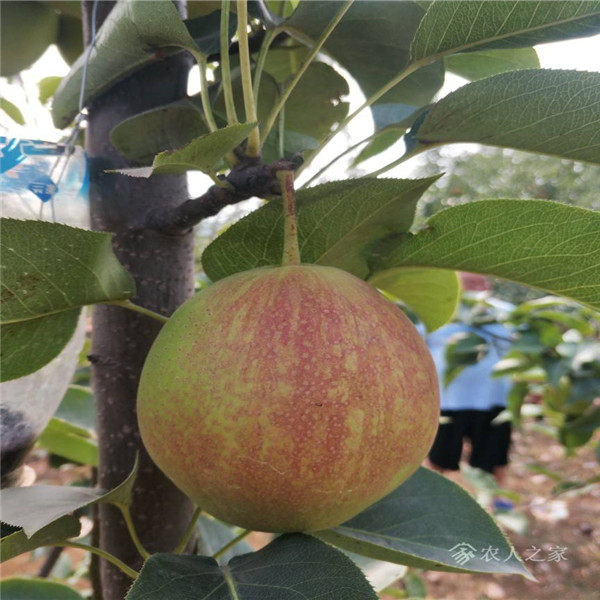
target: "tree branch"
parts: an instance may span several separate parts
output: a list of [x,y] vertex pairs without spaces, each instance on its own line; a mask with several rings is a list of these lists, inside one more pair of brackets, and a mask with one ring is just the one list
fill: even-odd
[[223,180],[228,183],[228,187],[212,186],[202,195],[196,198],[188,200],[173,208],[157,208],[150,211],[146,214],[142,223],[134,229],[147,229],[154,230],[167,235],[183,235],[204,219],[216,215],[227,205],[234,204],[253,197],[266,197],[281,194],[281,188],[276,176],[277,171],[286,170],[294,170],[299,165],[287,160],[279,160],[269,165],[262,164],[259,159],[251,160],[244,156],[242,162],[234,167]]

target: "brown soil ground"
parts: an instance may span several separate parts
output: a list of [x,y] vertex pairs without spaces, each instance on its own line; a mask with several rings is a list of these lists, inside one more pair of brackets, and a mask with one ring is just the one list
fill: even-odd
[[[532,582],[518,576],[463,575],[433,572],[421,573],[427,589],[427,598],[431,600],[593,600],[600,598],[600,484],[578,495],[563,494],[553,498],[551,493],[554,483],[548,476],[531,473],[525,466],[535,462],[572,480],[586,480],[599,472],[592,445],[579,451],[575,457],[566,458],[560,445],[544,435],[528,429],[513,434],[514,443],[505,487],[522,495],[516,508],[527,516],[529,523],[528,531],[522,535],[507,531],[508,536],[523,557],[530,556],[532,546],[542,549],[537,556],[547,556],[553,546],[567,547],[564,561],[525,562],[538,581]],[[50,469],[46,460],[33,454],[27,464],[37,473],[37,483],[66,484],[82,476],[81,470],[66,466],[59,470]],[[35,575],[43,561],[43,552],[38,552],[17,557],[2,564],[2,578],[14,575]],[[75,569],[84,559],[83,552],[69,549],[68,554],[72,565]],[[382,594],[381,600],[394,600],[402,594],[403,587],[401,581],[396,587],[394,595]],[[81,590],[89,589],[89,583],[85,578],[68,582]],[[264,544],[263,534],[256,534],[250,541],[253,546],[258,547]],[[459,475],[455,480],[462,483]]]

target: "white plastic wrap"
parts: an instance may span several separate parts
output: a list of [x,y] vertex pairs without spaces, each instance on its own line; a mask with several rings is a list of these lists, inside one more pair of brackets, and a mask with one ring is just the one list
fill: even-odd
[[26,376],[0,384],[0,438],[2,481],[7,481],[41,433],[57,409],[66,392],[77,366],[78,356],[83,346],[85,335],[85,309],[83,309],[73,336],[59,355],[41,369]]
[[[2,136],[0,142],[2,161],[0,172],[1,216],[15,218],[51,221],[89,229],[89,216],[87,172],[87,163],[84,151],[78,147],[72,148],[67,157],[64,145],[36,140],[26,140]],[[85,312],[84,308],[73,336],[56,358],[39,370],[26,376],[0,384],[0,437],[2,484],[16,484],[16,471],[27,453],[58,407],[74,374],[85,335]]]

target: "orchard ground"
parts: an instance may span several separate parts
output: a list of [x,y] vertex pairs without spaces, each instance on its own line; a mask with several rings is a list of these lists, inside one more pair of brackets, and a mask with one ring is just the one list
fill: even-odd
[[[571,480],[584,480],[596,474],[598,469],[593,443],[580,450],[575,457],[565,458],[563,448],[553,440],[526,425],[522,431],[515,433],[510,466],[505,487],[521,495],[516,509],[528,518],[528,529],[525,534],[509,533],[512,542],[524,558],[531,557],[526,563],[537,579],[537,583],[528,581],[518,576],[484,575],[469,575],[429,572],[421,573],[427,588],[427,598],[433,600],[591,600],[597,596],[600,573],[600,485],[594,486],[579,494],[550,495],[555,482],[545,475],[534,474],[527,468],[527,464],[536,463]],[[68,484],[81,478],[87,468],[65,465],[59,469],[51,469],[45,456],[38,451],[30,456],[28,464],[37,474],[37,483]],[[43,554],[39,552],[17,556],[3,565],[2,578],[14,575],[35,575],[43,562]],[[57,567],[65,576],[70,564],[75,572],[86,554],[70,548]],[[265,544],[270,537],[266,534],[254,533],[248,540],[257,549]],[[394,594],[381,594],[382,600],[394,600],[402,596],[403,587],[400,581],[394,588]],[[83,578],[68,582],[81,591],[90,589],[89,582]],[[566,550],[560,560],[548,560],[552,549],[557,546]],[[534,557],[534,547],[541,549]],[[462,482],[461,477],[453,477],[457,481]]]

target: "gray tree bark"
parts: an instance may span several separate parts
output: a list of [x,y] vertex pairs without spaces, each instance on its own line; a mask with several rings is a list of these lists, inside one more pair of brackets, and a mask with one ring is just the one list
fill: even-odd
[[[169,316],[193,291],[193,234],[170,236],[148,230],[130,231],[144,213],[152,209],[174,207],[187,198],[186,175],[165,176],[144,180],[108,173],[104,170],[131,166],[109,142],[111,128],[127,117],[180,98],[185,94],[190,63],[189,56],[182,53],[154,63],[117,84],[90,105],[86,143],[90,164],[90,198],[93,229],[115,233],[113,245],[118,258],[136,280],[137,294],[132,302]],[[136,453],[140,452],[140,472],[134,491],[132,511],[136,527],[143,543],[150,552],[171,551],[179,540],[191,516],[193,508],[190,502],[155,466],[144,449],[140,438],[136,415],[136,396],[139,378],[146,355],[161,326],[158,322],[125,309],[107,306],[96,306],[93,311],[92,360],[94,394],[97,405],[99,448],[98,485],[109,490],[120,483],[131,470]],[[137,570],[142,562],[131,541],[119,512],[112,506],[102,505],[98,512],[100,546]],[[100,561],[100,576],[103,600],[122,600],[131,585],[130,579],[106,561]],[[89,44],[93,0],[83,0],[84,40]],[[99,28],[115,3],[101,0],[98,5],[96,24]]]

